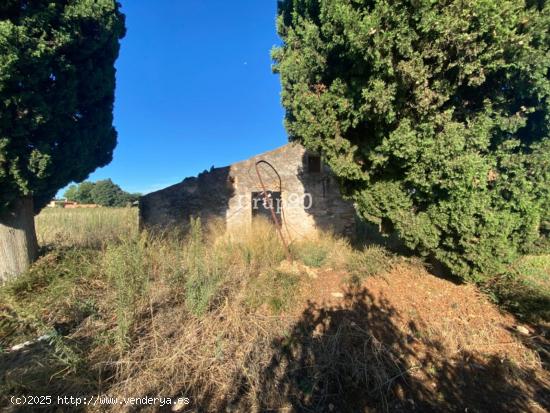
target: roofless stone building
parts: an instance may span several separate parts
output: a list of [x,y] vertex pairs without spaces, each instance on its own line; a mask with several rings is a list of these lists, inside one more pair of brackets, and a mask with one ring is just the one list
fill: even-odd
[[[191,216],[198,217],[205,223],[212,218],[222,218],[229,231],[238,231],[251,225],[253,217],[262,215],[273,221],[272,208],[277,220],[293,238],[306,235],[318,229],[330,230],[336,233],[349,234],[355,230],[355,213],[353,205],[341,197],[338,186],[331,172],[318,155],[310,153],[297,143],[289,143],[279,148],[253,157],[226,167],[213,168],[194,177],[186,178],[182,182],[158,191],[143,196],[140,201],[140,228],[161,229],[178,226],[186,226]],[[274,207],[270,208],[264,197],[264,189]]]

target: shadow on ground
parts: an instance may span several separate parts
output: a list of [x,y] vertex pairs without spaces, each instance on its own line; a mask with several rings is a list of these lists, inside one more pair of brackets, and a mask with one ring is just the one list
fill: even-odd
[[[351,286],[339,306],[321,306],[310,302],[285,334],[272,340],[269,346],[252,346],[253,350],[225,388],[231,394],[219,395],[219,387],[211,386],[212,390],[181,388],[171,395],[175,398],[185,393],[192,401],[193,412],[380,412],[384,411],[399,412],[543,412],[550,409],[550,403],[541,372],[519,367],[508,360],[484,355],[467,352],[451,353],[442,343],[428,339],[420,333],[426,328],[410,322],[406,329],[398,326],[400,315],[385,298],[376,298],[365,289]],[[36,344],[21,353],[0,354],[1,385],[7,394],[27,394],[26,388],[37,390],[36,381],[42,383],[44,394],[68,394],[91,395],[108,391],[110,386],[99,378],[110,378],[114,372],[96,371],[87,366],[75,365],[75,371],[63,371],[60,363],[44,361],[68,356],[55,353],[55,347]],[[10,412],[34,411],[28,408],[11,406]],[[156,406],[144,410],[149,411],[163,410]],[[88,343],[80,343],[79,348],[86,348]],[[82,407],[63,411],[86,410]]]
[[[375,300],[364,288],[347,291],[344,305],[322,309],[311,302],[286,336],[273,340],[270,350],[273,354],[268,364],[262,367],[259,383],[251,384],[244,376],[237,379],[234,385],[238,392],[223,406],[202,406],[205,411],[266,411],[321,412],[362,412],[381,411],[404,412],[439,412],[443,411],[496,412],[544,411],[550,407],[544,384],[534,371],[517,367],[510,361],[468,353],[451,354],[439,343],[415,337],[418,327],[410,323],[410,334],[402,332],[393,322],[400,316],[384,299]],[[250,400],[249,394],[255,394],[256,400]]]
[[[32,342],[20,350],[10,352],[0,353],[0,411],[8,413],[41,411],[45,412],[62,411],[80,412],[86,410],[86,406],[71,404],[66,400],[65,405],[58,403],[58,396],[62,398],[71,396],[90,399],[106,389],[109,378],[113,377],[114,371],[104,362],[105,367],[98,370],[97,366],[92,366],[84,362],[84,355],[91,347],[91,339],[81,340],[71,340],[70,344],[65,343],[66,339],[60,336],[56,339]],[[11,396],[19,397],[20,405],[12,403]],[[22,396],[27,397],[28,403],[21,403]],[[51,402],[43,397],[51,396]]]

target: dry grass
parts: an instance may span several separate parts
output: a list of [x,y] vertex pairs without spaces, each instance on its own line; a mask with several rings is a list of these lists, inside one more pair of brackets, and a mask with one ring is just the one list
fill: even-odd
[[[296,265],[285,262],[285,253],[271,224],[260,220],[237,236],[223,233],[221,224],[214,222],[205,227],[197,219],[186,234],[137,234],[134,210],[47,210],[36,219],[41,240],[54,246],[27,274],[0,289],[0,344],[3,348],[48,333],[48,342],[33,345],[22,359],[17,352],[0,352],[0,366],[6,372],[0,384],[1,394],[107,394],[120,397],[190,397],[194,409],[207,412],[320,411],[370,411],[411,409],[408,399],[414,400],[416,410],[448,410],[458,401],[471,397],[456,378],[463,373],[456,357],[466,355],[477,363],[489,363],[475,351],[492,345],[495,335],[504,342],[510,337],[499,323],[506,322],[490,304],[477,298],[473,287],[448,289],[445,280],[434,282],[436,292],[447,288],[440,309],[431,312],[430,300],[413,294],[415,284],[420,284],[418,295],[432,287],[415,281],[413,277],[428,277],[420,266],[414,267],[378,247],[355,251],[348,242],[326,233],[291,245]],[[541,364],[533,353],[514,339],[514,353],[502,353],[517,364],[518,377],[526,377]],[[504,382],[495,387],[514,395],[524,389],[535,395],[535,387]],[[449,298],[462,295],[468,308],[457,312]],[[341,299],[331,296],[351,277],[352,281]],[[518,412],[525,406],[521,400],[501,398]],[[493,323],[478,323],[475,318],[490,313]],[[109,406],[87,407],[85,411],[106,411]],[[427,306],[414,313],[416,298]],[[433,390],[432,381],[436,380],[446,392]],[[527,356],[513,358],[522,348]],[[391,290],[391,302],[383,293]],[[406,387],[409,394],[396,394]],[[367,275],[387,274],[374,279]],[[111,406],[110,411],[119,411],[119,406]],[[153,406],[144,411],[158,411]]]
[[306,238],[295,241],[291,246],[294,257],[308,266],[316,268],[324,267],[334,269],[345,270],[351,261],[353,261],[355,252],[347,239],[336,236],[330,233],[323,232],[319,232],[310,235]]
[[137,232],[137,208],[107,208],[79,209],[45,208],[35,219],[36,230],[38,240],[41,245],[94,247],[116,239],[135,236]]
[[[55,247],[26,275],[8,285],[0,292],[6,304],[1,316],[4,326],[0,330],[4,347],[45,334],[57,337],[62,353],[71,355],[60,358],[54,353],[42,357],[41,379],[33,381],[30,390],[56,392],[49,379],[61,371],[67,378],[97,375],[103,378],[98,382],[88,382],[79,391],[103,392],[108,387],[110,394],[135,395],[154,393],[191,396],[210,411],[238,396],[239,403],[253,410],[266,403],[281,404],[280,396],[274,389],[266,391],[263,377],[273,354],[265,349],[287,336],[292,318],[283,315],[299,306],[301,286],[312,281],[303,274],[278,268],[286,255],[271,224],[260,220],[237,237],[220,231],[220,225],[215,222],[204,228],[199,221],[193,221],[187,236],[136,234],[134,209],[97,210],[46,210],[36,220],[41,243],[53,243]],[[318,267],[328,266],[351,254],[349,244],[328,235],[300,243],[296,250],[306,263]],[[29,388],[29,375],[36,366],[31,358],[28,364],[11,369],[3,386],[6,392],[17,393]],[[246,387],[245,394],[237,383],[240,379]],[[60,378],[58,392],[67,384]]]
[[[304,381],[303,388],[292,390],[297,396],[308,398],[326,384],[326,377],[331,376],[337,381],[347,377],[355,377],[365,389],[370,389],[373,398],[384,400],[387,392],[385,387],[401,370],[394,356],[369,332],[352,325],[334,327],[306,305],[300,289],[313,281],[303,273],[281,266],[285,254],[271,225],[261,220],[237,237],[227,234],[216,236],[219,232],[216,225],[204,230],[195,220],[186,239],[170,246],[172,251],[179,250],[181,271],[173,278],[160,271],[153,271],[155,289],[149,289],[148,305],[144,306],[134,325],[140,325],[138,342],[117,361],[117,381],[108,391],[115,396],[155,394],[161,390],[170,396],[188,396],[204,411],[240,411],[255,412],[293,408],[289,393],[296,380]],[[316,267],[328,266],[352,254],[349,244],[328,236],[303,241],[294,251],[300,252],[321,249],[328,252],[322,262],[314,261]],[[314,359],[311,365],[299,367],[305,371],[293,379],[290,372],[305,353]],[[309,336],[321,324],[327,324],[326,337],[320,334]],[[349,341],[367,343],[369,351],[365,353],[362,345],[353,350]],[[147,247],[156,250],[160,240],[150,239]],[[279,385],[290,386],[288,392],[281,392]]]
[[362,282],[368,277],[376,275],[383,275],[392,268],[393,257],[385,248],[375,245],[371,245],[360,250],[351,252],[346,262],[346,269],[350,276],[353,282]]

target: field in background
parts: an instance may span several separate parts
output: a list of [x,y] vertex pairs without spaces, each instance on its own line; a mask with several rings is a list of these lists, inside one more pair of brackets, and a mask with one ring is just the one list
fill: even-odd
[[40,245],[75,246],[90,247],[99,245],[105,242],[124,237],[129,237],[137,235],[137,208],[105,208],[83,209],[46,208],[36,217],[35,222],[38,241]]
[[[101,209],[85,210],[45,210],[36,218],[39,241],[47,250],[28,273],[0,289],[0,395],[109,395],[115,397],[190,397],[189,411],[219,412],[308,411],[465,411],[543,411],[550,406],[543,390],[549,386],[547,342],[541,326],[521,323],[519,333],[517,320],[501,312],[472,285],[458,285],[430,274],[424,262],[392,253],[381,246],[354,244],[327,233],[291,244],[292,262],[288,262],[271,224],[261,220],[237,237],[224,234],[217,222],[206,226],[195,220],[184,237],[166,233],[163,237],[138,233],[136,209]],[[546,257],[519,262],[516,271],[529,274],[529,285],[539,290]],[[118,406],[85,407],[84,411],[118,411]],[[0,397],[0,408],[9,406],[8,399]],[[11,347],[29,340],[28,344],[15,351]]]

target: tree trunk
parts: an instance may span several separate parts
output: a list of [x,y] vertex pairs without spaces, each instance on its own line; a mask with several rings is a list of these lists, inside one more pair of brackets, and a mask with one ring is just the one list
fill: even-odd
[[0,284],[8,279],[19,275],[28,269],[29,265],[36,259],[38,252],[38,246],[35,232],[33,202],[32,197],[25,197],[18,199],[14,202],[10,211],[0,217]]

